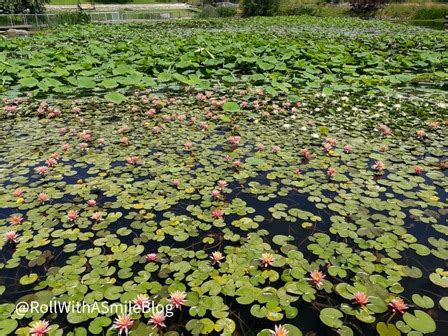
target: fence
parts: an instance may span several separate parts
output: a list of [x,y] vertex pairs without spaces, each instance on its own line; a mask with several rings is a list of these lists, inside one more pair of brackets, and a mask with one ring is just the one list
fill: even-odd
[[170,19],[175,18],[190,17],[195,16],[193,12],[184,11],[164,12],[134,12],[130,11],[126,12],[121,12],[117,11],[113,12],[89,12],[78,12],[54,14],[0,14],[0,29],[17,28],[21,28],[26,29],[34,27],[40,28],[60,24],[68,24],[81,23],[86,21],[100,23],[114,23],[152,20],[157,19]]

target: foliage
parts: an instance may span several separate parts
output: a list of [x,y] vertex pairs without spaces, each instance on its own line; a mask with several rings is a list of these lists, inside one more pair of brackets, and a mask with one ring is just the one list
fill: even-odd
[[349,3],[353,12],[358,14],[369,15],[377,11],[386,5],[389,1],[390,0],[349,0]]
[[228,17],[233,17],[237,16],[238,12],[236,7],[225,7],[221,6],[217,7],[209,5],[205,5],[199,15],[199,17],[203,18],[207,18]]
[[247,17],[254,16],[271,16],[276,14],[281,0],[240,0],[240,7],[242,8],[243,16]]
[[10,13],[14,14],[19,13],[27,13],[34,14],[43,13],[45,10],[45,4],[51,0],[3,0],[0,4],[0,10],[4,13]]
[[[241,20],[191,20],[115,26],[91,25],[53,28],[50,34],[0,40],[0,78],[3,94],[0,104],[0,247],[2,254],[0,286],[0,335],[29,335],[38,320],[50,321],[49,335],[171,335],[323,335],[444,335],[447,309],[448,209],[446,92],[442,90],[447,78],[447,34],[376,21],[306,17],[278,17]],[[88,312],[74,309],[67,314],[18,310],[15,303],[36,301],[42,306],[51,302],[94,304],[110,303],[123,309],[141,295],[166,309],[176,302],[175,312],[156,327],[152,312],[133,312],[128,330],[117,330],[117,309]]]

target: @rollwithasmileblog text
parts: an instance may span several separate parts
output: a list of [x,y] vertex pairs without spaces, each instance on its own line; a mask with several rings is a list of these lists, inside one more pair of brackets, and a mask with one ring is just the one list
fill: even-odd
[[172,317],[173,315],[174,306],[170,304],[165,305],[157,304],[153,301],[148,301],[141,305],[137,305],[131,301],[124,303],[112,303],[105,301],[89,303],[83,302],[65,302],[53,300],[46,303],[42,303],[35,301],[31,301],[27,302],[23,301],[16,304],[16,313],[23,316],[29,312],[32,313],[39,313],[44,314],[48,313],[53,314],[66,314],[71,313],[90,314],[94,314],[96,313],[105,315],[114,314],[119,315],[137,313],[146,314],[163,313],[167,317]]

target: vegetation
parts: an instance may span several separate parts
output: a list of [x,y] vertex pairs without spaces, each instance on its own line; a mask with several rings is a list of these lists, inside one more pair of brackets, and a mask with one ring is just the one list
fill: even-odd
[[[27,38],[0,39],[0,158],[0,249],[0,335],[171,335],[251,335],[266,336],[337,335],[446,335],[448,300],[447,160],[446,153],[448,129],[446,94],[448,35],[372,19],[303,17],[168,21],[144,24],[61,27]],[[37,302],[42,308],[54,301],[97,306],[97,310],[73,309],[65,314],[15,308],[17,302]],[[115,304],[114,310],[103,309],[103,303]],[[152,311],[151,302],[160,306]]]
[[365,15],[370,15],[386,5],[389,1],[387,0],[351,0],[349,1],[352,11],[355,13]]
[[252,16],[271,16],[276,14],[281,0],[241,0],[240,3],[241,9],[242,7],[243,16],[247,17]]
[[31,13],[29,14],[43,13],[45,10],[45,4],[49,2],[49,0],[3,0],[0,4],[0,11],[3,13],[13,13],[11,14],[20,13]]

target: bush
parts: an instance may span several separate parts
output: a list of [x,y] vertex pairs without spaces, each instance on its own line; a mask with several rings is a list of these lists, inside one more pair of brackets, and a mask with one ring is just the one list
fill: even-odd
[[271,16],[276,15],[280,4],[280,0],[241,0],[240,5],[243,12],[243,16],[247,17],[250,16]]
[[201,13],[200,12],[199,17],[204,18],[229,17],[232,17],[237,15],[237,8],[233,7],[216,7],[209,5],[205,5]]
[[17,14],[24,13],[37,14],[45,12],[45,4],[50,2],[48,0],[2,0],[0,4],[0,11],[3,13]]
[[440,19],[444,19],[448,14],[448,7],[444,8],[420,8],[416,10],[414,15],[411,19],[418,20],[427,20]]
[[349,0],[350,5],[353,12],[357,14],[368,15],[374,14],[377,11],[386,5],[389,1],[387,0]]

